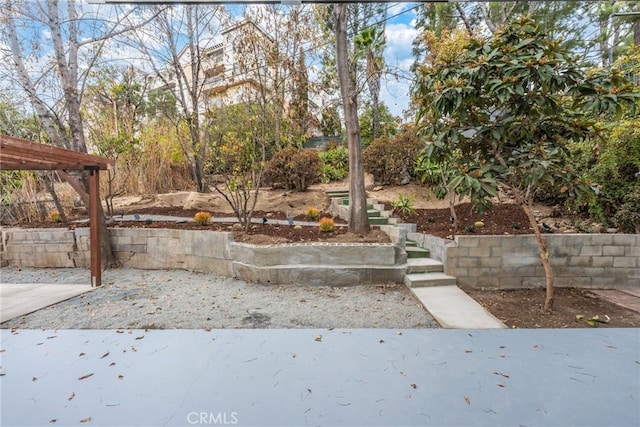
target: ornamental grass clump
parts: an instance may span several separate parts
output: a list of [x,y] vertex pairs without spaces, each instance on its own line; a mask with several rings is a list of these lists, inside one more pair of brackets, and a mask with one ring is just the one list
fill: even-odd
[[54,222],[58,222],[56,223],[62,222],[61,214],[56,210],[52,211],[51,211],[49,215],[49,219]]
[[333,232],[335,229],[335,224],[333,219],[325,217],[323,217],[319,222],[319,230],[323,232]]
[[305,215],[307,219],[313,221],[317,220],[320,214],[320,212],[318,209],[311,207],[312,208],[308,208]]
[[194,215],[194,220],[197,224],[202,225],[207,225],[213,216],[210,213],[206,212],[199,212]]

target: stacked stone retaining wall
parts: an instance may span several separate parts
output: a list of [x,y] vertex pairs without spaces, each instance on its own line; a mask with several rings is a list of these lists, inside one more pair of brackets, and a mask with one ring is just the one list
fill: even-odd
[[[114,256],[123,267],[146,269],[181,269],[209,273],[215,273],[256,283],[293,284],[321,284],[339,286],[396,282],[401,283],[406,269],[406,251],[398,244],[325,243],[309,244],[259,245],[235,242],[232,233],[226,232],[145,228],[113,228],[109,230]],[[90,267],[89,228],[78,228],[74,230],[62,229],[10,229],[2,231],[2,240],[8,263],[18,267]]]
[[[543,286],[545,282],[544,273],[534,235],[485,236],[458,236],[452,241],[416,233],[410,233],[408,237],[417,241],[420,246],[430,249],[433,255],[445,264],[445,273],[457,277],[458,284],[476,287],[505,288],[503,289]],[[622,287],[640,287],[640,234],[558,234],[544,236],[547,243],[556,286],[572,286],[601,288]]]

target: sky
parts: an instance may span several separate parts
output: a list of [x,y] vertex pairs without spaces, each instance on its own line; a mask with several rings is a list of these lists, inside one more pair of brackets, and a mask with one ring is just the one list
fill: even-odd
[[[385,32],[387,43],[384,53],[385,61],[390,73],[383,77],[381,84],[381,100],[389,109],[393,115],[402,117],[409,104],[409,89],[411,83],[408,72],[413,60],[411,53],[413,40],[417,33],[413,25],[415,17],[415,3],[390,3],[386,15],[393,18],[387,20]],[[38,78],[44,70],[49,69],[52,62],[51,37],[50,31],[41,25],[35,25],[28,29],[20,30],[26,32],[20,36],[37,41],[24,44],[27,53],[38,53],[31,57],[25,54],[25,60],[28,64],[34,78]],[[105,61],[115,64],[124,62],[140,68],[144,68],[140,54],[132,47],[121,44],[108,43],[104,48]],[[112,19],[114,15],[114,5],[89,5],[86,0],[80,2],[83,9],[88,10],[102,18]],[[0,40],[0,61],[7,61],[11,55],[4,40]],[[5,87],[11,88],[10,70],[4,69]],[[53,88],[47,89],[43,79],[41,87],[44,92]],[[227,5],[234,15],[233,9],[238,6]],[[86,29],[89,37],[90,30]]]

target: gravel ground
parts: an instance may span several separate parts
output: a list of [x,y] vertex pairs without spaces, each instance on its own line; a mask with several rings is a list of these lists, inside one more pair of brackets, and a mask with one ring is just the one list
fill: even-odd
[[[103,273],[103,286],[84,294],[0,324],[1,328],[48,329],[107,329],[130,328],[153,329],[290,328],[438,328],[437,324],[405,286],[399,285],[338,287],[295,285],[258,285],[214,275],[175,270],[110,269]],[[0,272],[0,283],[38,283],[59,284],[88,283],[89,272],[84,269],[42,269],[5,267]]]

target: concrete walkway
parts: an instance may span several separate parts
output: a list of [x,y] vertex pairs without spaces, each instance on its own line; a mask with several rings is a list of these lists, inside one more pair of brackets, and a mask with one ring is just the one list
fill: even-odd
[[126,330],[34,330],[0,331],[2,396],[0,409],[2,426],[52,425],[143,426],[234,425],[241,426],[399,426],[427,425],[442,426],[640,426],[640,333],[638,329],[507,330],[443,330],[326,329],[276,330]]
[[89,291],[93,288],[89,285],[73,284],[14,284],[0,283],[0,323],[1,323],[25,314],[31,313],[40,309],[76,296]]
[[460,329],[497,329],[506,328],[506,325],[499,320],[463,291],[455,285],[441,286],[410,288],[412,293],[418,298],[426,309],[443,328]]

